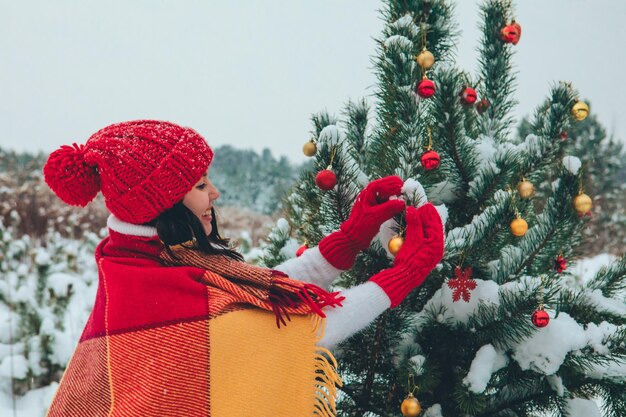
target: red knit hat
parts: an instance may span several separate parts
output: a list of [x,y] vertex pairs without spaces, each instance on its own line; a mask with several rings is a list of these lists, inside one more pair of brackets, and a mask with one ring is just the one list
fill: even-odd
[[142,224],[155,218],[161,213],[170,208],[183,197],[206,172],[213,157],[213,152],[202,136],[193,130],[163,121],[139,120],[110,125],[93,134],[84,145],[63,146],[50,155],[43,169],[45,180],[58,197],[68,204],[85,207],[101,191],[108,209],[121,220],[135,224]]

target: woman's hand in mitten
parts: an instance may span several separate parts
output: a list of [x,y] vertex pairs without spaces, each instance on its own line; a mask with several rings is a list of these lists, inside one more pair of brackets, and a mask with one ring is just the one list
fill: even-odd
[[320,252],[329,263],[339,269],[349,269],[353,264],[358,252],[369,247],[372,240],[379,230],[382,223],[404,210],[406,204],[400,199],[389,200],[389,197],[400,195],[403,182],[398,176],[389,176],[371,182],[357,197],[349,217],[340,227],[339,231],[334,232],[320,241],[319,246]]
[[415,288],[419,286],[442,258],[444,251],[443,228],[441,218],[432,204],[428,203],[418,209],[414,207],[407,207],[406,214],[406,230],[404,242],[394,261],[393,267],[382,271],[371,277],[370,281],[377,283],[385,292],[391,301],[391,308],[396,307]]

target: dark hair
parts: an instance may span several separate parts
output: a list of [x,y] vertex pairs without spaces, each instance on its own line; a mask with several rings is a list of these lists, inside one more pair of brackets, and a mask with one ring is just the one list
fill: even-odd
[[157,229],[157,233],[160,239],[165,245],[166,249],[171,254],[169,246],[175,245],[190,241],[195,241],[195,248],[200,251],[207,254],[221,254],[238,261],[243,261],[243,256],[234,250],[229,248],[229,240],[221,237],[218,230],[215,210],[211,207],[211,224],[212,228],[211,232],[207,237],[203,226],[198,218],[180,201],[171,208],[160,215],[154,220],[150,222]]

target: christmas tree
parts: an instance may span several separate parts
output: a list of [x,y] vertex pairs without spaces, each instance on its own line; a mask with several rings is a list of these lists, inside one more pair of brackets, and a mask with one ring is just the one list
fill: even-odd
[[[587,282],[574,282],[566,269],[592,218],[593,200],[585,191],[589,173],[599,161],[567,151],[574,138],[563,140],[590,111],[571,83],[557,82],[529,120],[521,138],[514,129],[515,79],[511,58],[523,32],[510,1],[488,0],[483,3],[479,74],[471,74],[455,67],[453,56],[458,30],[453,21],[453,7],[445,0],[387,1],[383,16],[385,24],[374,63],[378,79],[375,110],[365,100],[348,103],[340,119],[324,112],[313,116],[312,138],[302,150],[314,159],[314,170],[303,174],[285,203],[285,216],[270,235],[264,263],[271,267],[295,254],[294,240],[310,248],[347,219],[356,194],[370,181],[391,174],[406,180],[402,198],[415,207],[429,201],[437,206],[446,227],[444,260],[399,307],[385,311],[372,325],[340,344],[334,351],[344,383],[338,405],[339,416],[392,416],[407,415],[418,415],[419,411],[406,409],[415,395],[425,416],[504,416],[583,415],[623,416],[626,405],[626,308],[624,301],[626,262],[625,256]],[[405,222],[402,215],[383,225],[372,245],[358,256],[355,266],[335,282],[335,289],[354,287],[393,263],[392,245],[400,246]]]

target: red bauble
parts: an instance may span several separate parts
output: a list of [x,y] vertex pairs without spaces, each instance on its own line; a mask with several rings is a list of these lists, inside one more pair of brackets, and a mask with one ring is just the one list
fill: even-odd
[[421,156],[421,163],[426,170],[432,170],[438,167],[440,163],[440,157],[438,153],[432,150],[430,150],[426,152]]
[[316,175],[315,182],[318,187],[323,190],[326,191],[330,190],[334,188],[337,182],[337,178],[334,172],[329,169],[326,169],[321,171]]
[[296,257],[300,257],[308,248],[307,244],[303,244],[297,249],[296,253]]
[[562,255],[558,255],[554,262],[554,267],[557,271],[558,273],[562,273],[566,268],[566,261],[563,257]]
[[500,35],[502,40],[506,43],[511,43],[516,46],[521,37],[521,26],[516,22],[514,21],[510,24],[505,26],[501,31]]
[[461,93],[461,102],[466,105],[471,105],[475,103],[477,99],[477,95],[476,91],[472,88],[470,87],[466,87]]
[[542,328],[547,326],[550,320],[550,318],[547,312],[542,309],[538,310],[536,310],[532,315],[531,319],[533,324],[537,327]]
[[485,98],[483,98],[477,103],[476,108],[479,114],[483,114],[490,106],[490,105],[489,101]]
[[436,90],[435,83],[431,80],[424,78],[418,83],[417,88],[417,93],[420,97],[425,98],[429,98],[433,96],[435,94]]
[[567,140],[568,136],[568,135],[567,131],[562,131],[560,135],[560,136],[562,140],[563,141]]

